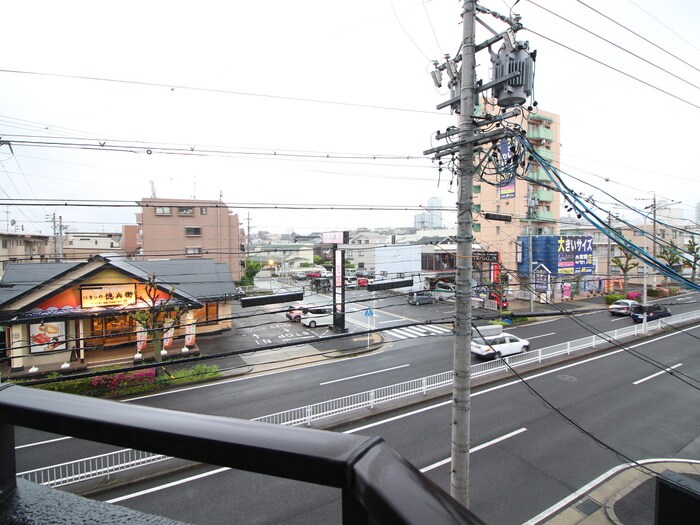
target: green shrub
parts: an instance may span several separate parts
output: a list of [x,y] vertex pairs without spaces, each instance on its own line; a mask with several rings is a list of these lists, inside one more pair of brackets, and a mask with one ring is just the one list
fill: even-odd
[[621,294],[609,294],[605,296],[605,302],[608,306],[609,305],[613,304],[615,301],[625,299],[626,297],[625,295]]
[[[208,381],[222,377],[218,366],[198,364],[192,367],[175,370],[170,374],[157,375],[154,368],[108,374],[84,378],[68,379],[51,383],[37,385],[33,387],[42,389],[85,396],[113,398],[158,391],[171,386]],[[62,374],[56,373],[46,377],[62,377]],[[30,382],[26,382],[28,386],[32,386]]]
[[671,286],[669,289],[670,296],[671,295],[678,295],[680,292],[680,288]]

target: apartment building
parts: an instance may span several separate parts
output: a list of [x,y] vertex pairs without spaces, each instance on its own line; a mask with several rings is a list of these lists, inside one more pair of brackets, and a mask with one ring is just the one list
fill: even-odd
[[140,256],[150,259],[159,258],[177,259],[182,258],[209,258],[218,263],[227,263],[234,281],[239,281],[245,270],[246,244],[245,235],[237,214],[220,201],[211,200],[144,198],[140,203],[142,210],[135,216],[140,229],[137,238]]
[[77,232],[65,234],[61,239],[61,248],[60,253],[62,260],[76,261],[81,260],[86,260],[92,256],[107,253],[114,253],[121,254],[121,233],[101,232]]
[[[476,241],[485,252],[498,252],[502,270],[510,275],[510,283],[514,285],[519,245],[517,236],[538,235],[557,235],[559,231],[560,207],[560,195],[548,188],[549,178],[542,168],[534,161],[530,161],[524,177],[518,177],[506,186],[494,186],[495,180],[475,178],[473,187],[474,199],[474,235]],[[527,134],[527,138],[541,156],[555,166],[559,166],[560,152],[560,121],[558,115],[540,110],[536,113],[529,113],[524,121],[520,122]],[[488,212],[513,216],[511,222],[498,221],[485,219],[483,214]],[[486,110],[490,113],[496,113],[499,109],[487,105]],[[497,265],[492,267],[494,272],[500,271]],[[491,275],[490,279],[495,280],[496,275]],[[522,280],[528,276],[519,276]],[[483,151],[487,151],[487,147],[483,147]],[[483,276],[488,280],[490,276]]]
[[54,246],[52,242],[52,237],[47,235],[39,235],[10,232],[0,232],[0,275],[4,271],[8,262],[44,262],[52,259],[54,252]]

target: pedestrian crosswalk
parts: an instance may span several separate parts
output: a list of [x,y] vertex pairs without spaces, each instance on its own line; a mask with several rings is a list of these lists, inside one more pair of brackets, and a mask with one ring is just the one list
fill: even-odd
[[448,325],[422,325],[418,326],[414,326],[397,328],[388,330],[382,333],[386,336],[387,335],[396,340],[401,340],[426,336],[447,335],[452,334],[452,328]]

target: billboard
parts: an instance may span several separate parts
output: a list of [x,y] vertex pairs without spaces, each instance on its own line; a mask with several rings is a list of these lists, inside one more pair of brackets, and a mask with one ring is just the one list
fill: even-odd
[[557,240],[557,270],[558,275],[567,275],[590,274],[594,273],[595,267],[593,260],[593,240],[591,236],[559,236]]

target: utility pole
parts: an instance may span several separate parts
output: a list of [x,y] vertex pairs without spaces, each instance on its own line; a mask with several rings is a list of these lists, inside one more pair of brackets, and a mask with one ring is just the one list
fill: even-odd
[[475,14],[476,0],[464,0],[462,16],[463,36],[461,51],[462,62],[461,75],[459,139],[462,143],[459,148],[459,186],[456,279],[455,331],[454,342],[454,364],[451,448],[452,467],[450,484],[452,496],[465,507],[469,508],[470,396],[470,364],[471,359],[472,285],[473,226],[472,210],[473,206],[474,142],[475,127],[472,119],[475,105]]
[[[476,97],[479,92],[492,89],[500,107],[505,108],[522,105],[531,93],[534,76],[534,60],[527,48],[527,44],[515,41],[514,32],[522,29],[518,15],[514,18],[505,17],[477,5],[476,0],[463,0],[462,15],[463,33],[459,56],[452,59],[447,55],[443,65],[434,60],[435,70],[430,73],[437,88],[442,87],[442,71],[449,77],[450,99],[439,104],[436,109],[449,108],[460,115],[458,126],[436,134],[436,140],[448,139],[448,143],[423,151],[424,155],[434,154],[436,160],[449,155],[456,159],[455,170],[459,185],[456,276],[452,410],[450,494],[462,505],[469,507],[470,401],[470,373],[472,326],[473,211],[473,191],[475,147],[511,137],[517,130],[499,128],[491,131],[479,129],[523,114],[518,107],[476,121],[475,115]],[[492,37],[478,46],[475,42],[476,11],[489,14],[509,24],[509,29]],[[494,65],[494,81],[476,85],[476,52],[487,48],[500,40],[505,41],[498,55],[492,53],[491,61]],[[495,220],[508,220],[504,216]],[[461,70],[456,66],[461,61]]]

